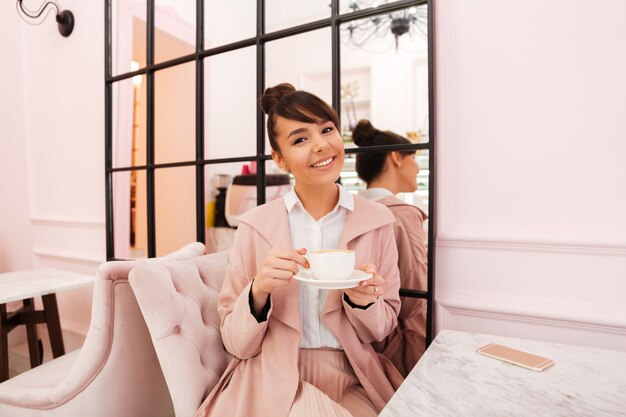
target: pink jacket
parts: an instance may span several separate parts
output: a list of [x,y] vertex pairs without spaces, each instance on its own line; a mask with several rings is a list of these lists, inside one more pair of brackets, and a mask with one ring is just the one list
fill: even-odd
[[[276,289],[270,296],[271,304],[267,320],[260,323],[251,315],[249,304],[249,291],[252,280],[271,248],[293,249],[284,199],[280,198],[257,208],[243,215],[234,240],[227,274],[218,300],[223,342],[226,348],[234,357],[221,379],[195,415],[210,416],[283,417],[287,416],[296,394],[299,378],[297,367],[301,326],[299,299],[299,283],[294,280],[287,286]],[[397,251],[393,231],[394,217],[386,207],[355,196],[355,209],[347,215],[340,246],[356,251],[357,265],[374,263],[379,274],[386,279],[384,294],[366,310],[352,308],[343,299],[343,290],[329,291],[323,314],[323,320],[340,342],[359,380],[375,407],[380,411],[391,397],[403,379],[387,359],[373,350],[371,343],[385,338],[397,326],[397,315],[400,310],[399,288],[400,282],[397,264]]]
[[[401,287],[406,289],[427,290],[428,261],[423,224],[428,217],[425,213],[415,206],[406,203],[394,196],[388,196],[375,201],[389,207],[396,219],[394,229],[399,259],[398,263],[401,280]],[[402,306],[398,319],[398,325],[388,337],[382,342],[374,343],[374,349],[389,358],[403,376],[407,375],[425,351],[426,311],[426,300],[409,298],[405,297],[402,301]]]

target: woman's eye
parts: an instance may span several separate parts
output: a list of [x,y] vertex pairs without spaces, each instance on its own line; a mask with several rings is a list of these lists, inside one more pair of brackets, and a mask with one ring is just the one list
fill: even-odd
[[292,143],[297,144],[304,142],[306,139],[305,137],[302,137],[298,138]]
[[322,133],[328,133],[334,130],[334,128],[332,127],[327,127],[323,129]]

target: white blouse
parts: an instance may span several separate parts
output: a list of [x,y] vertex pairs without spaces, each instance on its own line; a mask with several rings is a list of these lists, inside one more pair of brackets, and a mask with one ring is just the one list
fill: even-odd
[[367,189],[358,191],[358,195],[369,200],[375,201],[388,196],[395,196],[392,192],[385,188],[369,188]]
[[[333,210],[317,221],[306,211],[294,190],[283,196],[288,213],[292,242],[295,249],[304,248],[308,250],[334,249],[339,247],[341,237],[347,213],[354,210],[354,197],[347,191],[339,185],[339,201]],[[326,347],[342,349],[340,343],[321,319],[327,296],[328,290],[318,289],[305,285],[300,285],[299,293],[302,324],[302,337],[300,341],[300,348],[317,348]]]

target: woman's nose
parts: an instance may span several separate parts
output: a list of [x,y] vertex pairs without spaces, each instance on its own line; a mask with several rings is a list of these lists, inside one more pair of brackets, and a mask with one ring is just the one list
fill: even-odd
[[328,149],[329,145],[328,141],[322,136],[318,136],[315,140],[313,151],[315,153],[319,153],[327,149]]

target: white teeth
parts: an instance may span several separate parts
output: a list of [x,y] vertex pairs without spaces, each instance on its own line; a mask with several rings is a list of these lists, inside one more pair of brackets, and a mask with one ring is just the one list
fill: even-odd
[[326,160],[312,165],[314,167],[322,167],[327,165],[332,161],[332,157]]

